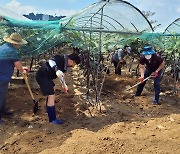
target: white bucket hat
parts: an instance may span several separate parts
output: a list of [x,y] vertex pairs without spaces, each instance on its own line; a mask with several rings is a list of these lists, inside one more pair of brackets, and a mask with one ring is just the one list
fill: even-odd
[[3,37],[3,40],[9,43],[23,45],[23,44],[27,44],[27,41],[23,39],[22,38],[20,34],[16,33],[12,33],[9,38],[8,36]]

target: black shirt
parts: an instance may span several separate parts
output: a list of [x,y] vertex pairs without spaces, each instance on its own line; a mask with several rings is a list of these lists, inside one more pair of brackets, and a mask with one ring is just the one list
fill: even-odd
[[163,61],[163,60],[160,55],[155,53],[156,54],[153,54],[150,60],[148,60],[144,57],[146,56],[141,56],[140,59],[140,64],[142,65],[146,65],[146,68],[153,72],[157,70],[160,65]]
[[[55,56],[50,59],[54,61],[55,61],[56,64],[59,70],[61,70],[63,73],[67,71],[67,66],[68,56],[66,55],[55,55]],[[46,75],[52,79],[56,79],[57,78],[56,73],[56,71],[52,68],[51,67],[49,64],[48,60],[47,62],[43,64],[39,70],[41,72],[45,75]]]

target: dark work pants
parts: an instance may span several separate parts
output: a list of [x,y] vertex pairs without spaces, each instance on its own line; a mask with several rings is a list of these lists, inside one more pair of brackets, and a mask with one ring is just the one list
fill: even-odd
[[7,81],[1,81],[0,79],[0,115],[1,117],[1,112],[7,109],[6,104],[6,95],[8,90],[8,86],[9,82]]
[[[159,70],[158,75],[155,79],[154,77],[154,85],[155,95],[155,99],[158,103],[159,100],[160,88],[161,75],[162,71],[160,71]],[[141,95],[142,92],[145,84],[146,84],[146,81],[144,81],[144,82],[138,85],[137,90],[135,95],[137,96]],[[144,78],[146,78],[150,76],[153,72],[149,70],[146,69],[144,74]]]
[[118,66],[118,62],[114,60],[112,60],[112,62],[114,65],[115,70],[115,74],[121,75],[121,67],[116,67]]

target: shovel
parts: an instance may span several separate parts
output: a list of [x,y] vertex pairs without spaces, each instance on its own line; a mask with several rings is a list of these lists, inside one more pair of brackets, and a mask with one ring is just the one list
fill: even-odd
[[[126,89],[125,91],[127,91],[137,86],[143,82],[140,82],[136,83],[138,84],[133,85],[133,86]],[[152,77],[153,77],[155,76],[150,76],[146,78],[142,81],[144,82],[145,81]]]
[[23,74],[23,78],[24,78],[26,84],[30,94],[34,104],[33,109],[33,113],[35,114],[38,110],[38,101],[36,101],[33,94],[29,84],[27,75]]

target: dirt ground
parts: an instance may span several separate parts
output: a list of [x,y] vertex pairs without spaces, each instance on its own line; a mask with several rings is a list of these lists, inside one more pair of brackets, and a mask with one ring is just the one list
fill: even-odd
[[[43,97],[32,77],[30,80],[33,92],[36,100],[39,100],[39,110],[35,116],[32,112],[33,102],[25,84],[10,84],[9,91],[7,98],[7,103],[10,109],[14,111],[14,115],[10,117],[6,116],[3,117],[4,123],[0,125],[0,153],[11,154],[33,154],[38,153],[43,154],[47,154],[51,153],[56,154],[139,154],[180,154],[180,94],[178,93],[174,96],[173,91],[172,79],[162,81],[162,90],[160,98],[161,105],[155,106],[152,105],[154,94],[152,80],[148,80],[144,90],[142,96],[133,98],[132,94],[135,92],[136,88],[134,88],[128,92],[124,91],[128,85],[132,86],[138,81],[136,77],[131,76],[127,71],[123,71],[121,76],[116,76],[112,70],[110,74],[106,76],[106,79],[102,90],[101,101],[101,113],[99,108],[94,107],[87,102],[85,94],[86,90],[85,86],[79,83],[79,80],[84,81],[77,73],[72,73],[72,71],[66,75],[66,80],[69,87],[69,96],[67,96],[61,91],[60,84],[56,84],[56,102],[57,116],[65,121],[63,125],[56,125],[49,123],[45,109],[45,97]],[[90,98],[90,100],[94,100],[94,98]]]

